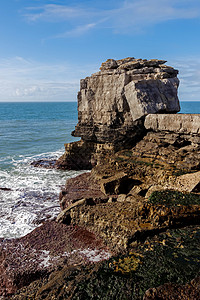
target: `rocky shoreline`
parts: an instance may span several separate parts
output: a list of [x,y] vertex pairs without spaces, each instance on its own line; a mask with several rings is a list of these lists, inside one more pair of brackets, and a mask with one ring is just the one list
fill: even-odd
[[178,71],[164,64],[164,60],[146,60],[127,58],[122,60],[109,60],[101,65],[101,71],[81,81],[81,89],[78,95],[78,108],[79,120],[73,135],[81,137],[81,141],[65,145],[66,152],[56,163],[36,162],[34,167],[54,167],[64,169],[92,169],[90,171],[68,180],[60,193],[61,212],[55,221],[47,221],[26,236],[15,240],[0,239],[0,299],[145,299],[200,299],[200,153],[200,115],[190,115],[176,114],[180,107],[177,95],[178,81],[177,77]]

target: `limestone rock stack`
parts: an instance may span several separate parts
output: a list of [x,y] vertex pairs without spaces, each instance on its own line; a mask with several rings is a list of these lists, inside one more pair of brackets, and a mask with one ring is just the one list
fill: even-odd
[[[179,82],[177,77],[178,71],[171,67],[165,65],[166,61],[155,59],[148,60],[144,59],[136,59],[132,57],[119,60],[109,59],[101,65],[100,71],[80,81],[80,90],[78,94],[78,123],[72,135],[76,137],[81,137],[82,141],[66,145],[66,154],[58,161],[58,166],[62,168],[76,168],[78,162],[80,168],[88,168],[98,163],[99,159],[98,151],[102,153],[121,149],[129,144],[133,145],[144,133],[144,118],[147,114],[158,113],[177,113],[180,109],[177,93]],[[87,161],[85,157],[85,150],[88,149],[87,154]],[[84,155],[82,155],[82,149],[84,149]],[[72,164],[76,161],[76,167]],[[84,156],[84,160],[80,158]]]
[[78,94],[78,123],[72,135],[82,137],[83,140],[98,142],[113,142],[121,140],[128,134],[134,130],[137,123],[140,118],[150,113],[168,112],[173,113],[180,110],[177,92],[179,81],[177,77],[178,71],[163,64],[167,61],[154,59],[150,60],[134,59],[133,57],[120,60],[109,59],[100,67],[101,71],[96,73],[91,76],[81,80],[80,91]]

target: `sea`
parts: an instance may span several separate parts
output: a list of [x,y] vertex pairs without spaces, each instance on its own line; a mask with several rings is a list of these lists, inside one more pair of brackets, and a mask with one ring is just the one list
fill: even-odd
[[[5,238],[17,238],[25,235],[37,227],[41,225],[44,220],[55,218],[60,211],[59,200],[59,193],[61,189],[65,184],[66,180],[79,174],[84,171],[67,171],[34,167],[31,163],[38,160],[53,160],[59,158],[64,152],[64,144],[79,140],[71,136],[77,122],[77,102],[0,102],[0,237]],[[186,102],[181,102],[181,109],[180,113],[200,113],[200,102]]]

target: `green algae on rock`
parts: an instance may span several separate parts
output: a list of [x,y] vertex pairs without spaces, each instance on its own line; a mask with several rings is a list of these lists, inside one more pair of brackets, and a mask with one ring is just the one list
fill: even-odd
[[163,191],[157,191],[153,192],[149,198],[148,202],[155,205],[158,204],[166,205],[167,206],[171,206],[190,205],[200,205],[200,194],[188,193],[183,193],[176,191],[167,190]]
[[[142,300],[146,290],[168,283],[175,283],[179,285],[179,292],[184,291],[184,285],[199,274],[200,250],[200,226],[190,226],[186,228],[169,230],[153,237],[147,238],[144,242],[140,243],[136,246],[125,256],[121,255],[110,259],[110,260],[99,263],[94,266],[77,267],[69,268],[66,267],[62,270],[52,273],[50,277],[40,285],[37,291],[31,291],[29,287],[21,291],[21,296],[14,296],[10,299],[69,299],[73,300],[84,299],[100,299]],[[125,272],[121,269],[125,263]],[[169,298],[160,298],[164,300]]]

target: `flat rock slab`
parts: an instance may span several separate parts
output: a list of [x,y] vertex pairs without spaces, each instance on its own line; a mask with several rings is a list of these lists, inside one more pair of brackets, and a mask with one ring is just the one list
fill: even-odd
[[65,187],[61,192],[60,195],[60,204],[62,209],[66,208],[73,203],[74,203],[84,198],[93,198],[94,201],[98,201],[100,198],[102,202],[107,200],[109,198],[105,196],[105,195],[101,190],[99,184],[92,178],[90,173],[88,172],[80,175],[74,178],[67,180]]
[[200,134],[200,114],[149,114],[145,119],[145,124],[146,129],[152,129],[156,131],[169,131],[178,133],[193,134]]
[[185,174],[177,178],[177,184],[178,190],[182,191],[191,192],[200,192],[200,171],[198,172],[197,172],[189,174]]
[[103,260],[110,257],[110,253],[101,241],[92,233],[86,230],[76,226],[68,226],[51,221],[45,223],[24,237],[12,240],[0,239],[0,296],[7,296],[14,293],[20,288],[29,284],[33,281],[40,278],[65,265],[69,265],[86,264]]

